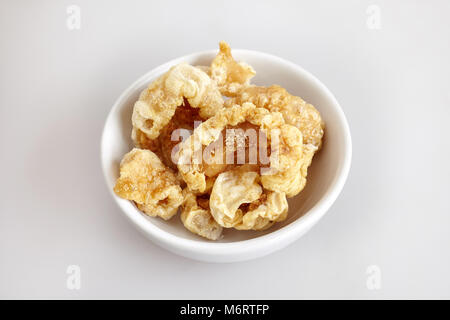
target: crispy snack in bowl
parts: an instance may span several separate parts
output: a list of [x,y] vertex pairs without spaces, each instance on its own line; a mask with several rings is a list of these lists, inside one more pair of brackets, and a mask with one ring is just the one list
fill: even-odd
[[299,97],[291,95],[283,88],[277,85],[273,85],[269,87],[263,87],[251,85],[241,89],[235,97],[226,101],[225,105],[230,107],[236,104],[241,104],[246,102],[250,102],[259,107],[268,109],[270,111],[281,112],[286,122],[297,127],[303,133],[303,143],[312,145],[319,149],[322,143],[322,139],[324,132],[324,124],[318,111],[312,105],[307,103]]
[[115,193],[121,197],[135,202],[140,210],[151,216],[158,216],[166,220],[171,218],[177,211],[183,200],[182,191],[174,173],[162,164],[161,160],[152,151],[135,148],[125,155],[120,164],[120,176],[114,188]]
[[183,104],[184,98],[188,101],[191,107],[199,109],[199,113],[204,119],[212,116],[223,107],[223,99],[219,91],[215,82],[204,72],[198,68],[189,65],[185,63],[181,63],[171,69],[159,79],[149,85],[149,87],[141,93],[139,99],[135,104],[132,117],[133,131],[133,139],[136,143],[137,135],[136,130],[143,132],[150,140],[158,137],[162,128],[167,125],[175,113],[177,107]]
[[260,179],[259,173],[252,171],[248,171],[245,165],[222,173],[217,178],[214,184],[209,203],[213,217],[223,227],[233,227],[240,230],[262,230],[267,228],[275,221],[281,221],[285,219],[288,211],[288,204],[286,198],[285,193],[265,190],[259,183]]
[[236,62],[231,55],[231,49],[228,44],[222,41],[219,45],[220,49],[218,54],[211,64],[209,71],[212,80],[214,80],[217,84],[221,93],[226,96],[232,96],[238,93],[243,88],[250,83],[250,79],[255,76],[256,73],[251,66],[243,62]]
[[184,200],[180,216],[183,224],[190,231],[196,234],[211,240],[218,240],[222,233],[222,226],[218,224],[211,214],[208,197],[197,196],[187,188],[183,190]]
[[[178,169],[190,189],[197,192],[203,192],[206,188],[206,171],[209,165],[203,161],[196,161],[196,154],[203,154],[203,149],[218,140],[220,135],[227,126],[236,126],[245,122],[256,125],[263,134],[272,142],[276,139],[275,152],[271,153],[269,157],[270,161],[269,166],[261,179],[262,185],[267,189],[272,191],[285,192],[289,196],[293,196],[299,192],[300,187],[294,184],[301,182],[302,138],[301,132],[295,127],[284,123],[282,115],[277,112],[270,112],[263,108],[256,108],[252,103],[246,103],[241,106],[237,105],[223,111],[204,122],[195,129],[193,133],[180,147]],[[225,163],[221,168],[225,171],[228,167]],[[226,154],[230,151],[226,150],[222,154]]]
[[275,223],[286,219],[288,212],[287,198],[295,196],[305,187],[308,170],[314,155],[321,148],[324,131],[324,124],[318,111],[299,97],[290,94],[282,87],[274,85],[268,87],[254,86],[250,81],[255,75],[254,69],[244,62],[238,62],[233,59],[230,47],[225,42],[221,42],[219,52],[209,66],[192,66],[186,63],[175,65],[146,88],[135,103],[131,120],[133,128],[131,135],[136,147],[125,155],[120,165],[120,176],[113,190],[118,196],[133,201],[142,212],[153,217],[158,216],[166,220],[172,218],[179,210],[182,223],[191,232],[209,240],[221,240],[223,228],[232,228],[236,230],[265,230]]

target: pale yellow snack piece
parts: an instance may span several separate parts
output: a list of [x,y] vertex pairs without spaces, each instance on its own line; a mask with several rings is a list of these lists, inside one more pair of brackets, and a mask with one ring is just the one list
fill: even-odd
[[263,191],[262,187],[258,184],[259,178],[258,173],[237,168],[233,170],[227,171],[220,174],[215,181],[211,194],[210,201],[210,205],[211,213],[214,218],[221,226],[229,228],[233,227],[242,222],[243,212],[239,208],[241,205],[253,202],[260,198]]
[[[303,189],[304,185],[303,181],[307,178],[303,176],[304,172],[300,171],[304,162],[302,136],[300,131],[294,126],[285,124],[280,127],[280,131],[279,146],[275,146],[275,150],[279,150],[278,156],[273,162],[271,158],[271,166],[274,171],[273,173],[269,173],[261,175],[261,182],[264,187],[265,188],[272,191],[283,192],[289,197],[292,197],[296,195]],[[275,157],[275,154],[271,154],[271,157]]]
[[[180,147],[178,168],[189,189],[194,192],[203,192],[206,188],[206,170],[207,166],[202,163],[203,159],[199,159],[196,155],[204,147],[216,141],[226,126],[235,126],[246,121],[257,126],[267,137],[269,141],[275,138],[279,139],[275,149],[270,155],[270,170],[264,173],[261,179],[263,187],[271,191],[284,192],[290,197],[300,192],[301,188],[297,185],[301,180],[302,151],[302,136],[300,131],[295,127],[284,123],[281,113],[269,111],[263,108],[256,108],[252,103],[245,103],[241,106],[238,105],[225,109],[196,128],[193,133]],[[226,170],[229,166],[222,168]]]
[[288,211],[288,204],[285,193],[279,192],[269,192],[263,194],[258,200],[250,204],[247,213],[244,214],[241,222],[235,226],[236,229],[241,230],[264,230],[272,226],[274,222],[279,222],[286,219]]
[[211,194],[209,203],[212,216],[222,226],[228,228],[233,227],[240,230],[262,230],[271,226],[274,222],[283,220],[287,217],[288,205],[285,193],[281,192],[275,192],[264,190],[259,183],[261,178],[258,173],[251,171],[247,171],[247,167],[243,166],[222,173],[217,177]]
[[[298,194],[304,187],[306,183],[307,171],[310,165],[315,152],[321,148],[324,131],[324,123],[319,113],[312,105],[307,103],[299,97],[290,94],[282,87],[275,85],[268,87],[262,87],[251,85],[240,89],[239,94],[225,102],[225,107],[231,107],[236,103],[241,104],[249,101],[259,107],[265,108],[271,111],[281,112],[286,123],[290,124],[296,127],[301,131],[303,138],[303,149],[302,158],[300,162],[296,164],[296,168],[300,168],[301,172],[301,176],[296,176],[297,181],[294,183],[288,182],[291,187],[290,190],[285,189],[289,197]],[[286,182],[282,175],[277,177],[280,179],[272,178],[265,184],[282,184]]]
[[150,84],[140,95],[139,100],[135,103],[132,116],[133,131],[132,137],[136,144],[138,144],[138,131],[144,133],[148,139],[154,139],[158,137],[161,129],[167,125],[175,113],[177,107],[183,104],[185,98],[192,108],[199,108],[199,113],[202,118],[208,118],[212,116],[223,107],[223,98],[217,87],[216,83],[203,71],[186,63],[182,63],[173,67],[166,73],[158,79]]
[[115,193],[122,198],[134,201],[140,210],[151,216],[158,216],[166,220],[170,219],[177,211],[183,200],[182,191],[178,181],[174,173],[169,168],[165,167],[157,155],[149,150],[143,150],[135,148],[123,157],[120,166],[120,176],[114,188]]
[[199,205],[200,200],[198,200],[197,196],[187,189],[183,189],[184,200],[180,217],[182,222],[187,229],[193,233],[211,240],[217,240],[221,237],[222,231],[222,227],[214,220],[208,207],[209,207],[208,200],[200,199],[205,201]]
[[241,104],[247,102],[253,103],[256,107],[265,108],[269,110],[282,113],[286,123],[293,125],[298,128],[302,132],[304,144],[310,144],[319,149],[322,143],[322,139],[324,132],[324,123],[318,111],[313,105],[307,103],[299,97],[289,94],[287,90],[277,85],[266,87],[251,85],[241,89],[237,96],[226,101],[225,106],[231,107],[235,104]]
[[144,136],[142,148],[150,149],[155,152],[165,165],[176,171],[178,170],[176,165],[177,161],[173,157],[181,141],[192,133],[196,122],[201,122],[202,118],[198,115],[199,108],[192,108],[186,100],[185,100],[182,105],[178,107],[167,125],[162,128],[159,135],[156,139],[148,139],[142,132],[141,136]]
[[220,49],[218,54],[212,62],[209,71],[212,80],[214,80],[217,84],[221,93],[226,96],[233,96],[238,93],[241,88],[249,84],[251,79],[256,74],[251,66],[243,62],[238,62],[233,59],[229,45],[222,40],[219,45]]
[[[132,139],[137,147],[124,156],[120,165],[120,176],[114,188],[115,193],[121,197],[133,201],[140,210],[149,215],[169,219],[176,214],[181,205],[181,221],[188,230],[202,237],[212,240],[221,239],[223,227],[241,230],[264,230],[287,217],[288,209],[287,197],[295,196],[304,188],[309,167],[315,152],[321,148],[324,131],[324,123],[319,112],[311,105],[277,85],[263,87],[249,84],[256,72],[248,64],[234,60],[229,45],[222,41],[217,55],[209,66],[194,66],[184,63],[175,66],[148,86],[141,94],[133,109],[132,120]],[[235,164],[223,163],[223,155],[212,148],[227,130],[245,130],[249,128],[261,130],[268,139],[268,149],[269,163]],[[226,147],[221,143],[224,152],[232,152],[237,158],[238,139],[226,137]],[[178,128],[193,134],[181,145],[171,137]],[[242,144],[247,153],[254,143],[248,139]],[[202,158],[200,164],[194,159],[199,150]],[[194,130],[194,122],[207,120]],[[205,157],[213,162],[204,163]],[[223,96],[231,97],[224,102]]]

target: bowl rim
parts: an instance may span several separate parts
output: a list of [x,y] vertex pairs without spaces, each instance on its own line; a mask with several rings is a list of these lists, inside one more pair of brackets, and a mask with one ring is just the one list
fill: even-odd
[[103,127],[101,139],[100,156],[102,169],[107,187],[115,201],[131,222],[156,243],[166,248],[175,248],[177,252],[183,252],[186,257],[189,253],[201,255],[225,256],[231,254],[235,256],[247,254],[254,251],[267,249],[267,243],[278,243],[277,248],[265,251],[267,254],[291,243],[300,237],[325,215],[335,201],[342,190],[347,179],[351,164],[352,154],[352,143],[350,129],[344,113],[338,101],[327,87],[311,73],[295,63],[274,55],[258,51],[243,49],[233,49],[233,55],[252,55],[267,59],[291,68],[311,82],[323,92],[332,103],[337,113],[337,117],[344,134],[344,158],[337,170],[338,174],[334,178],[325,194],[306,212],[300,217],[282,228],[255,238],[230,242],[216,242],[205,239],[197,240],[182,238],[160,228],[156,225],[151,223],[138,209],[132,211],[124,205],[130,201],[116,196],[110,187],[108,179],[109,175],[106,168],[105,150],[106,146],[106,128],[112,117],[120,108],[130,95],[135,94],[137,89],[150,78],[167,70],[172,66],[183,61],[187,61],[204,56],[215,55],[217,50],[200,51],[173,59],[154,68],[144,74],[127,87],[115,101],[109,112]]

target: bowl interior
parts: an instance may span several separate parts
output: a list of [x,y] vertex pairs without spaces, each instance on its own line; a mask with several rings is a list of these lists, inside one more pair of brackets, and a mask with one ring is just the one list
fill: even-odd
[[[258,85],[267,85],[278,84],[285,88],[291,93],[299,96],[316,107],[320,112],[326,124],[323,148],[315,156],[308,172],[308,181],[304,190],[297,196],[289,199],[289,211],[288,218],[283,222],[274,224],[271,228],[265,231],[237,231],[233,229],[225,229],[223,239],[219,241],[227,243],[257,238],[284,228],[295,221],[301,222],[311,209],[330,193],[344,166],[348,141],[346,141],[347,128],[338,105],[326,88],[312,76],[298,66],[273,56],[245,50],[233,50],[234,57],[239,61],[244,61],[252,65],[256,71],[256,75],[252,82]],[[152,81],[165,72],[172,66],[184,60],[193,65],[209,65],[216,53],[212,51],[204,53],[196,54],[174,60],[151,71],[142,77],[123,93],[111,111],[105,124],[102,145],[102,161],[108,186],[111,191],[119,174],[119,164],[124,154],[128,152],[133,146],[131,138],[131,117],[133,106],[140,92]],[[120,198],[114,195],[116,200],[129,217],[137,215],[144,217],[144,223],[152,224],[158,228],[177,237],[202,242],[211,242],[187,231],[182,224],[178,216],[173,217],[170,221],[149,217],[140,212],[131,202]]]

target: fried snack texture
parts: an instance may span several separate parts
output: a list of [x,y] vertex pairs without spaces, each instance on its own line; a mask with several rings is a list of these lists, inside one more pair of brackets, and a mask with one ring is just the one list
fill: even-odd
[[258,86],[250,82],[257,72],[248,64],[234,59],[230,46],[222,40],[217,54],[209,65],[194,66],[184,62],[175,65],[150,83],[140,94],[133,106],[131,121],[131,139],[135,147],[122,157],[114,191],[117,196],[132,201],[141,212],[149,216],[169,220],[178,214],[183,226],[192,233],[209,241],[220,241],[231,232],[259,231],[266,230],[276,223],[286,220],[288,213],[288,199],[299,194],[307,185],[308,170],[313,161],[314,156],[324,145],[325,124],[319,111],[312,105],[278,85]]
[[149,139],[154,139],[158,137],[162,128],[168,124],[174,115],[177,108],[183,104],[185,98],[192,108],[198,108],[200,116],[204,118],[208,118],[212,116],[223,107],[223,98],[214,81],[203,71],[186,63],[182,63],[171,68],[168,72],[152,83],[140,94],[139,99],[135,104],[133,109],[132,120],[133,129],[132,133],[132,137],[135,143],[139,143],[139,131],[143,133]]
[[240,230],[262,230],[268,228],[274,221],[282,221],[287,217],[288,205],[284,192],[274,192],[265,190],[260,184],[260,177],[258,173],[246,170],[243,166],[220,174],[217,178],[214,185],[209,202],[211,213],[216,221],[222,226],[228,228],[233,227]]
[[319,113],[316,108],[299,97],[292,95],[285,89],[277,85],[266,87],[250,85],[240,90],[238,94],[234,97],[226,101],[225,106],[231,107],[236,104],[241,104],[247,102],[252,102],[256,107],[265,108],[272,112],[281,112],[286,123],[290,124],[298,128],[302,132],[304,144],[310,144],[318,149],[321,147],[324,130],[324,123]]
[[134,201],[138,208],[150,216],[158,216],[167,220],[176,214],[179,207],[183,201],[182,190],[174,173],[161,162],[157,155],[149,150],[144,150],[135,148],[125,155],[120,164],[120,176],[114,188],[114,192],[122,198]]
[[257,108],[251,103],[245,103],[241,106],[236,105],[223,111],[204,122],[194,130],[193,134],[180,146],[178,168],[184,181],[192,192],[204,192],[206,188],[206,173],[209,166],[200,160],[197,154],[202,154],[203,148],[215,142],[226,126],[235,126],[241,123],[247,122],[256,126],[263,132],[272,145],[273,152],[269,155],[270,163],[269,168],[261,168],[261,180],[263,187],[271,191],[284,192],[290,197],[298,193],[300,189],[302,157],[303,149],[301,132],[295,127],[285,123],[281,114],[277,112],[271,112],[263,108]]
[[238,62],[234,60],[231,53],[231,49],[227,43],[222,41],[219,45],[220,47],[219,52],[211,64],[209,71],[212,80],[214,80],[217,84],[221,93],[225,96],[234,96],[245,86],[249,85],[251,79],[256,74],[253,68],[244,62]]
[[201,196],[197,196],[187,189],[183,189],[184,200],[180,216],[183,224],[187,229],[193,233],[208,239],[211,240],[216,240],[220,239],[222,232],[222,225],[218,224],[211,214],[209,207],[209,199]]

